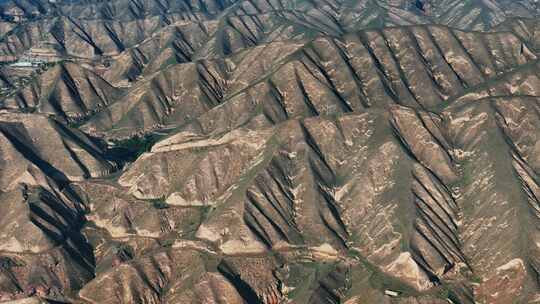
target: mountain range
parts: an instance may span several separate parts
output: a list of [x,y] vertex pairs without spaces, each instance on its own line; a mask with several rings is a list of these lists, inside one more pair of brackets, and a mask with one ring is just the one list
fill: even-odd
[[540,304],[540,1],[529,0],[0,0],[0,303],[23,303],[336,304]]

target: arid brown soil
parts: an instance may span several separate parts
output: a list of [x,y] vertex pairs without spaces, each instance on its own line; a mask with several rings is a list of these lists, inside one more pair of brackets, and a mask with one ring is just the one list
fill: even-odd
[[540,4],[533,0],[176,0],[0,0],[0,303],[26,304],[49,303],[121,304],[140,303],[219,304],[531,304],[540,303]]

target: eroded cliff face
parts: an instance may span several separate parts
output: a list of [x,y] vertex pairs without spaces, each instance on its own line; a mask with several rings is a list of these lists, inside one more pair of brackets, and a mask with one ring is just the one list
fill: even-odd
[[[0,303],[130,303],[279,304],[450,303],[475,304],[540,303],[540,91],[537,1],[138,1],[8,1],[0,2]],[[28,68],[12,64],[36,57],[41,63]]]

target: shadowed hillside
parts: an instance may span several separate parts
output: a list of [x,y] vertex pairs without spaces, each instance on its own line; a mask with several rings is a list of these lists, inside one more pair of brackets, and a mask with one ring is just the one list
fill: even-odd
[[365,304],[481,304],[540,303],[540,39],[538,34],[540,5],[535,1],[477,0],[378,0],[243,0],[111,0],[0,0],[0,285],[0,303],[36,303]]

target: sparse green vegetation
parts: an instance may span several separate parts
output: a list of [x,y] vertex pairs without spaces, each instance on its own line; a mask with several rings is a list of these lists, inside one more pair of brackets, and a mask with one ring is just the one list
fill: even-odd
[[[493,296],[501,304],[530,301],[540,293],[535,276],[539,219],[537,210],[539,110],[540,7],[531,0],[449,0],[445,1],[311,0],[274,1],[234,0],[163,1],[129,0],[0,0],[0,73],[0,212],[0,275],[0,301],[36,297],[58,302],[193,303],[213,302],[280,303],[308,304],[439,303],[472,304]],[[525,13],[527,18],[510,18]]]
[[138,158],[142,154],[149,151],[154,144],[158,140],[159,136],[152,134],[149,134],[141,136],[135,136],[128,139],[114,141],[112,148],[108,148],[108,157],[115,160],[119,160],[125,162],[131,162]]

